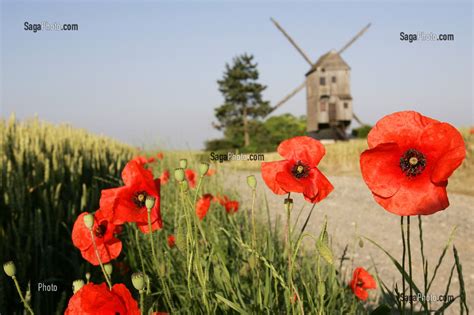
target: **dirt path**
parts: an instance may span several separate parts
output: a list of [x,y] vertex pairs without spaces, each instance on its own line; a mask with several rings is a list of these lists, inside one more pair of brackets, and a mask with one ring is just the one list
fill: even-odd
[[[370,192],[361,178],[344,176],[329,177],[335,189],[328,198],[316,206],[307,228],[311,233],[319,233],[325,215],[328,220],[328,227],[336,257],[340,257],[346,244],[354,246],[357,233],[375,240],[387,250],[396,258],[400,260],[402,244],[400,233],[400,221],[399,217],[387,212],[374,201]],[[457,226],[455,242],[462,264],[468,304],[472,311],[474,304],[468,301],[474,301],[474,261],[472,257],[474,253],[474,197],[454,194],[449,194],[450,207],[446,210],[428,217],[423,217],[423,225],[425,256],[427,257],[431,274],[453,227]],[[258,178],[258,198],[263,203],[263,193],[267,196],[273,221],[279,215],[283,223],[285,216],[282,203],[285,196],[276,196],[266,187],[258,172],[229,171],[225,173],[225,188],[234,189],[242,196],[243,207],[249,207],[250,201],[250,194],[245,194],[249,189],[246,183],[246,176],[252,174]],[[363,247],[355,246],[354,266],[363,266],[368,269],[372,264],[371,259],[375,260],[378,271],[385,283],[389,286],[396,280],[400,283],[398,272],[387,256],[374,246],[366,241]],[[422,288],[422,271],[418,232],[418,219],[413,216],[411,232],[413,271],[415,281]],[[450,269],[454,262],[452,250],[447,252],[446,257],[430,292],[435,295],[443,295],[449,275]],[[304,207],[299,224],[302,225],[310,209],[310,205],[299,196],[294,196],[294,218],[303,205]],[[459,282],[457,277],[452,279],[453,284],[450,293],[456,296],[459,292]],[[447,314],[459,314],[458,301]]]

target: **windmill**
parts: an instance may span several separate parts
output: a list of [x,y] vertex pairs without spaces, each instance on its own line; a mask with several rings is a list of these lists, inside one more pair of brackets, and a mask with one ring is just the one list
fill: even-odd
[[359,38],[365,33],[370,26],[370,23],[361,30],[345,45],[337,51],[332,50],[323,55],[314,63],[280,25],[271,17],[273,23],[289,41],[310,66],[310,70],[305,75],[305,81],[297,87],[274,106],[271,111],[272,112],[284,104],[306,86],[307,117],[307,132],[309,135],[319,139],[347,139],[346,130],[354,118],[359,124],[364,125],[353,112],[352,102],[352,98],[350,90],[350,68],[346,62],[342,59],[341,54],[346,50]]

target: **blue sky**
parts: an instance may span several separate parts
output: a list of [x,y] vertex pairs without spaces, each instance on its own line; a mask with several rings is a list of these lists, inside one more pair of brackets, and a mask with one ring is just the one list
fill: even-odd
[[[243,1],[221,2],[208,1],[152,2],[23,2],[3,1],[1,8],[1,114],[3,118],[14,112],[22,119],[38,114],[40,118],[54,123],[65,122],[136,145],[159,145],[170,149],[201,148],[206,139],[219,137],[220,133],[212,128],[214,109],[223,101],[215,83],[222,75],[225,64],[238,54],[246,52],[254,54],[259,66],[261,82],[269,86],[263,96],[274,104],[303,81],[308,66],[268,19],[274,16],[313,60],[332,48],[339,49],[368,22],[373,22],[368,32],[342,55],[352,69],[352,90],[355,112],[363,120],[371,124],[387,113],[407,109],[418,110],[426,115],[461,126],[473,125],[472,2],[357,2]],[[32,32],[24,30],[24,22],[39,23],[43,21],[79,24],[78,32]],[[455,34],[453,42],[400,41],[400,32],[415,33],[422,32]],[[305,94],[302,92],[273,114],[288,112],[296,115],[305,114]]]

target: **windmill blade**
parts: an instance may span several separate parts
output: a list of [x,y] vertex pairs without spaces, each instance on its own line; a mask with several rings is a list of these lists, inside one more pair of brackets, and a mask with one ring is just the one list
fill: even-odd
[[353,112],[353,117],[361,126],[365,126],[366,124],[361,121],[357,115]]
[[273,23],[282,33],[289,41],[294,47],[301,55],[312,68],[313,64],[311,60],[296,43],[288,34],[279,24],[277,21],[272,18],[269,19],[273,22]]
[[338,51],[338,54],[340,54],[346,50],[348,48],[360,37],[366,32],[371,25],[371,23],[369,23],[360,31],[344,46]]
[[280,107],[295,95],[301,90],[305,87],[306,82],[304,82],[297,87],[290,93],[286,96],[274,106],[268,114],[269,114],[274,111]]

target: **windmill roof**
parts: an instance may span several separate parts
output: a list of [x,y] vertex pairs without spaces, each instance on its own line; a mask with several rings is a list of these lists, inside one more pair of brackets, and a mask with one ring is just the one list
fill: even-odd
[[313,67],[314,69],[319,68],[323,68],[329,70],[341,69],[346,70],[350,70],[349,66],[336,51],[330,51],[320,57]]

